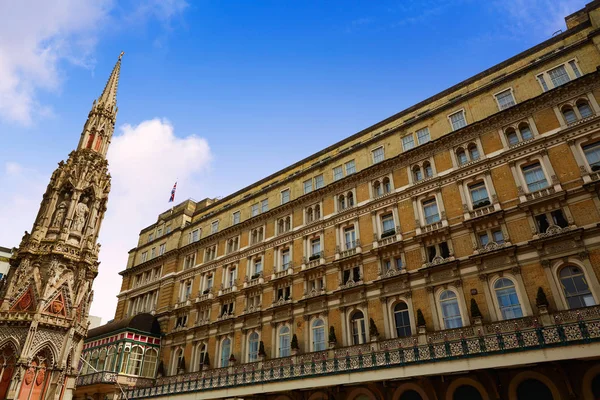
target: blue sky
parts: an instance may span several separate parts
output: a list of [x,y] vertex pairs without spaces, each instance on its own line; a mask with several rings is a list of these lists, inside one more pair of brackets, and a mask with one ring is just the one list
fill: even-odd
[[166,202],[173,182],[179,178],[178,200],[226,195],[471,76],[546,39],[564,26],[564,16],[585,6],[586,0],[512,0],[483,2],[473,0],[285,1],[83,0],[24,1],[0,6],[0,184],[8,189],[7,200],[0,208],[0,218],[5,228],[0,234],[0,246],[17,246],[23,231],[29,230],[51,171],[75,147],[93,99],[99,95],[120,51],[125,50],[118,96],[119,112],[111,161],[113,191],[102,235],[101,273],[95,285],[96,295],[108,300],[95,304],[91,312],[111,319],[115,304],[117,271],[124,269],[128,249],[135,246],[139,229],[154,222],[157,214],[168,207]]

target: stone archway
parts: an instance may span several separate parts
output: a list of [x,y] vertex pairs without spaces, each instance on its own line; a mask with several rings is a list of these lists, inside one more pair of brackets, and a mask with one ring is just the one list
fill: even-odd
[[[533,371],[523,371],[515,376],[511,381],[509,385],[509,400],[521,400],[526,399],[526,391],[531,389],[527,388],[525,391],[522,386],[520,391],[519,386],[523,383],[539,391],[536,394],[536,399],[541,399],[560,400],[562,397],[559,390],[551,379],[541,373]],[[537,381],[542,384],[549,390],[547,392],[553,397],[546,396],[545,398],[541,397],[545,393],[539,392],[544,388],[535,382],[525,382],[527,381]]]
[[430,400],[430,398],[422,387],[414,383],[410,382],[401,385],[396,389],[392,397],[392,400]]
[[6,395],[10,386],[11,379],[15,368],[16,360],[17,348],[14,343],[9,341],[0,346],[0,399],[6,398]]
[[584,400],[594,400],[600,397],[600,364],[597,364],[588,369],[585,373],[582,380],[582,386],[581,390]]
[[363,387],[353,389],[348,395],[347,398],[349,400],[380,400],[372,391],[368,389]]
[[[482,400],[490,400],[488,393],[484,386],[479,382],[474,379],[466,377],[454,379],[448,387],[445,398],[447,400],[456,400],[454,396],[456,391],[459,390],[459,393],[465,392],[466,393],[473,393],[474,397],[477,392]],[[468,388],[460,388],[464,386]],[[474,400],[477,398],[473,397]]]

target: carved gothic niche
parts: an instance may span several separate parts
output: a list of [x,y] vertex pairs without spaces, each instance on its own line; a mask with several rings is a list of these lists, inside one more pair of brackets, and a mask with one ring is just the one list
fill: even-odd
[[59,231],[63,228],[68,211],[70,205],[73,192],[72,186],[70,184],[66,184],[60,191],[54,208],[50,222],[50,228],[54,228],[55,230]]

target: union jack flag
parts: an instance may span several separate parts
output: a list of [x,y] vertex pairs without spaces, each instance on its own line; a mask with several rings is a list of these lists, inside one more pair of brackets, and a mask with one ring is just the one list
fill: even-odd
[[177,182],[176,181],[171,192],[171,194],[168,202],[174,202],[175,195],[177,184]]

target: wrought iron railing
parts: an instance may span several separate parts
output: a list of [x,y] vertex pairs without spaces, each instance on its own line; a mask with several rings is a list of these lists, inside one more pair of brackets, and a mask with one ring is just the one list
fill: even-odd
[[[481,356],[485,357],[513,352],[587,343],[600,341],[600,319],[584,321],[580,313],[575,312],[576,322],[560,323],[560,318],[556,318],[557,325],[541,326],[535,320],[533,328],[519,329],[518,322],[515,330],[505,332],[501,327],[493,333],[486,334],[484,329],[475,326],[457,330],[437,332],[428,336],[426,344],[418,344],[417,339],[410,345],[406,339],[382,342],[379,350],[372,352],[368,345],[362,346],[360,351],[347,351],[345,355],[333,351],[333,357],[327,358],[328,352],[317,353],[267,362],[260,367],[257,363],[206,371],[158,380],[153,387],[132,389],[126,392],[127,399],[137,399],[242,386],[329,375],[339,373],[359,372],[389,367],[401,367],[417,364]],[[598,315],[598,310],[589,310],[590,315]],[[523,326],[527,326],[529,321],[524,321]],[[567,313],[563,318],[570,317]]]
[[117,373],[113,372],[101,371],[100,372],[90,373],[92,374],[81,375],[77,377],[77,386],[85,386],[100,383],[116,383],[117,379]]

